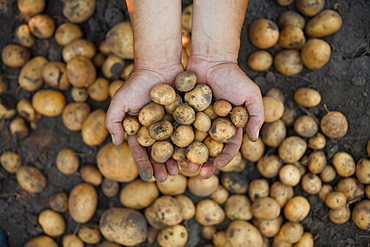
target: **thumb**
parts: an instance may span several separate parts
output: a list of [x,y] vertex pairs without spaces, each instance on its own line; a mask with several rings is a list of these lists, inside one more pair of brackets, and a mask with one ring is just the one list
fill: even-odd
[[122,101],[117,100],[117,98],[113,98],[110,104],[106,114],[105,123],[106,127],[111,135],[113,144],[115,145],[119,145],[123,142],[124,132],[122,124],[122,122],[124,118],[128,108],[122,105]]
[[256,93],[246,101],[245,106],[247,110],[249,115],[249,119],[246,127],[246,131],[248,136],[251,141],[257,141],[259,135],[259,131],[261,128],[265,120],[264,109],[261,94],[259,91],[258,93]]

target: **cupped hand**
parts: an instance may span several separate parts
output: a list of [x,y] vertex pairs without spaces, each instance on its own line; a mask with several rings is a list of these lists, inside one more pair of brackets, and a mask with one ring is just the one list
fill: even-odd
[[[226,100],[235,106],[245,106],[249,115],[249,119],[246,128],[246,132],[250,140],[255,141],[258,139],[259,131],[265,119],[261,93],[259,88],[241,69],[236,62],[228,61],[219,61],[215,60],[211,61],[207,59],[195,56],[191,56],[188,61],[187,70],[195,73],[199,84],[206,84],[212,89],[214,100]],[[225,145],[221,154],[215,158],[210,158],[206,163],[201,166],[200,175],[204,178],[209,178],[214,172],[216,168],[222,168],[230,162],[239,150],[242,142],[243,133],[242,128],[238,128],[235,137]],[[188,169],[193,172],[199,170],[199,165],[189,163]]]
[[[151,101],[149,92],[153,86],[162,83],[168,84],[174,86],[175,77],[183,70],[182,64],[172,66],[169,66],[165,68],[158,69],[138,68],[134,69],[127,80],[119,89],[115,94],[112,99],[106,114],[105,124],[112,137],[112,141],[114,145],[119,145],[123,142],[124,132],[122,122],[126,114],[136,116],[142,107]],[[146,148],[142,146],[137,142],[136,135],[130,135],[127,139],[131,151],[137,165],[140,176],[144,181],[148,181],[154,176],[157,181],[165,181],[167,177],[167,173],[175,176],[179,171],[177,162],[171,159],[167,161],[165,165],[154,161],[150,157],[150,148]]]

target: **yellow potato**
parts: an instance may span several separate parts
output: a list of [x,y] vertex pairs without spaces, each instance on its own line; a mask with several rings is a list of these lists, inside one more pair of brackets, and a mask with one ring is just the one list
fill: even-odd
[[96,49],[95,45],[91,42],[87,40],[83,39],[79,38],[81,39],[76,39],[72,41],[63,47],[62,54],[64,62],[68,63],[68,62],[77,57],[81,56],[90,59],[90,60],[94,58],[96,54]]
[[79,25],[74,24],[72,23],[68,23],[68,22],[60,25],[56,30],[54,37],[56,42],[61,46],[67,45],[68,44],[77,39],[78,39],[82,38],[83,34],[83,33]]
[[45,209],[39,214],[38,218],[38,222],[41,226],[45,234],[46,234],[52,237],[56,237],[62,235],[65,231],[66,225],[64,220],[61,214],[59,214],[59,213],[49,209]]
[[296,103],[305,107],[314,107],[320,104],[321,100],[321,96],[319,92],[317,90],[309,88],[304,87],[297,89],[294,93],[294,99]]
[[30,30],[29,26],[27,24],[23,24],[19,26],[18,26],[15,32],[15,37],[16,35],[17,40],[22,46],[27,47],[31,47],[34,45],[35,39]]
[[288,26],[294,26],[299,28],[303,30],[305,26],[305,20],[303,16],[296,12],[291,10],[288,10],[284,12],[279,16],[277,23],[280,29],[282,29]]
[[329,44],[325,41],[320,39],[314,38],[310,38],[304,45],[301,50],[301,60],[303,64],[303,65],[312,70],[321,68],[322,67],[329,61],[331,54],[331,48]]
[[47,236],[38,236],[28,241],[24,246],[25,247],[58,247],[58,245],[51,237]]
[[63,14],[68,20],[69,21],[73,23],[81,23],[85,21],[94,13],[96,5],[96,1],[94,0],[66,0],[64,3],[63,10]]
[[101,69],[105,77],[110,79],[115,78],[115,79],[119,78],[122,73],[125,66],[125,61],[121,58],[115,55],[111,54],[105,59],[101,67],[103,67]]
[[303,68],[303,60],[300,55],[299,51],[295,50],[282,50],[275,55],[274,60],[274,66],[276,70],[280,73],[284,75],[291,76],[295,75],[301,72]]
[[246,195],[231,195],[227,200],[224,205],[224,206],[225,215],[231,220],[248,220],[252,219],[253,215],[251,202],[250,201]]
[[296,136],[290,136],[285,139],[280,145],[278,151],[280,157],[284,162],[289,163],[295,162],[299,160],[302,157],[306,150],[307,146],[306,142],[300,137]]
[[248,160],[253,162],[257,162],[263,156],[265,148],[264,144],[260,136],[256,142],[251,142],[246,134],[243,135],[242,144],[240,150],[242,154],[243,157]]
[[204,199],[199,201],[198,201],[197,205],[196,203],[195,219],[198,223],[204,226],[216,225],[221,223],[225,218],[225,213],[224,211],[219,204],[214,201],[210,199]]
[[30,193],[37,193],[41,192],[45,189],[46,185],[47,182],[45,177],[41,172],[40,170],[35,167],[27,166],[22,166],[17,169],[16,176],[16,178],[20,186],[25,190]]
[[44,67],[42,71],[42,76],[45,82],[45,83],[54,88],[56,88],[62,90],[67,90],[70,85],[67,75],[66,66],[67,65],[62,62],[48,62]]
[[48,202],[48,204],[52,210],[57,212],[62,213],[66,212],[68,209],[68,194],[65,192],[57,192],[49,197]]
[[107,45],[112,53],[122,58],[127,59],[133,59],[134,57],[133,39],[133,35],[131,25],[129,22],[121,22],[116,25],[110,30],[108,32],[106,36],[106,39]]
[[46,1],[44,0],[18,0],[17,2],[17,6],[20,12],[24,14],[32,16],[33,15],[40,13],[44,10],[46,3]]
[[259,48],[264,49],[269,48],[273,46],[277,43],[279,36],[279,30],[276,24],[270,20],[264,19],[259,19],[251,23],[249,30],[249,37],[253,45]]
[[280,37],[279,35],[278,45],[284,48],[289,49],[295,49],[300,50],[303,46],[306,41],[306,39],[303,31],[299,27],[291,26],[287,26],[280,31]]
[[71,85],[75,86],[76,87],[87,87],[96,81],[96,69],[94,65],[91,61],[91,60],[87,58],[82,56],[79,56],[74,58],[69,61],[68,62],[66,66],[67,70],[67,75]]
[[109,82],[107,79],[100,77],[99,76],[92,84],[88,86],[88,94],[90,98],[96,101],[103,101],[109,98]]
[[105,111],[101,109],[97,109],[89,114],[89,115],[83,123],[81,130],[82,140],[83,138],[84,143],[91,146],[95,146],[100,144],[104,142],[108,136],[109,133],[105,126],[104,122],[106,114],[106,112]]
[[158,240],[159,245],[163,247],[184,246],[186,243],[188,239],[188,231],[186,227],[182,225],[177,225],[173,226],[169,226],[161,230],[158,234],[157,240]]
[[73,220],[79,223],[85,223],[91,219],[95,213],[97,206],[98,200],[98,196],[96,191],[93,186],[87,183],[81,183],[74,187],[71,191],[69,195],[68,203],[68,207],[69,213]]
[[56,27],[54,21],[49,15],[45,14],[40,14],[33,16],[28,22],[28,24],[31,32],[35,37],[40,38],[47,38],[51,37],[54,33]]
[[83,124],[91,112],[91,108],[87,103],[83,102],[74,102],[67,104],[63,111],[62,118],[64,126],[68,129],[72,131],[78,131],[82,129]]
[[250,246],[262,246],[263,242],[263,239],[261,234],[258,229],[248,222],[240,220],[235,220],[227,227],[226,232],[227,239],[231,244],[231,246],[242,246],[246,244],[244,243],[250,243]]
[[280,101],[270,96],[265,96],[261,99],[263,100],[265,119],[265,122],[270,123],[275,121],[281,118],[283,114],[284,110],[284,104]]
[[340,138],[346,135],[346,134],[348,130],[348,123],[346,117],[340,112],[336,111],[332,111],[323,116],[320,122],[320,127],[323,133],[324,134],[328,137],[333,138]]
[[342,24],[342,19],[340,15],[336,12],[332,10],[328,9],[323,11],[308,21],[305,30],[306,35],[313,37],[321,37],[326,36],[332,34],[336,32],[341,28]]
[[295,5],[298,11],[304,15],[309,17],[314,16],[317,14],[324,8],[325,0],[296,0],[295,3]]
[[22,166],[22,159],[17,153],[10,151],[6,151],[2,153],[0,157],[0,162],[2,166],[7,172],[12,173],[16,173],[18,169],[18,168]]
[[49,61],[45,58],[41,56],[36,56],[27,62],[22,68],[19,75],[18,80],[19,85],[24,89],[28,91],[34,91],[38,89],[43,85],[44,81],[42,75],[42,73],[43,69],[48,62]]
[[370,208],[370,201],[368,200],[363,200],[355,206],[352,212],[352,220],[358,228],[368,231],[370,227],[370,212],[369,214]]
[[15,44],[10,44],[6,46],[5,46],[2,51],[2,60],[5,65],[9,67],[21,67],[29,61],[31,57],[31,55],[30,51],[22,46]]

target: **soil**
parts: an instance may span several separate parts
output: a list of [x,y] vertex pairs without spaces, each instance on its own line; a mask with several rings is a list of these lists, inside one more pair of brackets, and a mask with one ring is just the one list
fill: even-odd
[[[335,9],[343,17],[343,25],[339,32],[323,38],[331,45],[332,53],[329,63],[322,68],[314,71],[306,69],[296,76],[289,77],[280,75],[272,68],[265,72],[255,72],[248,68],[246,61],[248,54],[255,50],[248,39],[248,27],[253,20],[265,18],[275,21],[284,10],[294,10],[294,6],[281,7],[271,0],[251,0],[242,32],[239,65],[260,86],[263,94],[270,88],[275,87],[282,89],[288,104],[292,104],[292,96],[295,89],[306,86],[317,89],[324,99],[320,105],[305,112],[320,118],[329,110],[336,110],[345,114],[349,123],[349,131],[345,137],[338,139],[329,139],[325,151],[329,160],[336,151],[350,152],[356,161],[366,156],[366,143],[370,138],[370,52],[369,48],[370,36],[370,6],[368,0],[326,0],[325,9]],[[37,221],[37,216],[43,209],[48,208],[48,197],[58,191],[68,191],[82,181],[78,173],[71,175],[64,175],[55,168],[55,159],[59,150],[67,147],[77,150],[82,164],[95,164],[96,151],[104,144],[97,147],[91,147],[84,144],[79,132],[71,132],[65,128],[60,117],[43,117],[39,123],[37,129],[31,131],[28,137],[22,140],[15,140],[11,135],[8,128],[10,120],[0,120],[0,154],[9,149],[21,155],[24,164],[39,168],[46,177],[48,182],[47,188],[42,193],[30,194],[23,191],[17,183],[15,176],[0,168],[0,227],[5,233],[9,246],[14,247],[22,246],[32,238],[42,234],[42,230]],[[304,195],[310,202],[312,207],[309,215],[302,223],[306,231],[311,232],[315,238],[315,246],[361,247],[370,246],[370,231],[359,230],[351,221],[341,225],[332,224],[328,218],[328,209],[317,195],[307,195],[298,185],[295,189],[296,195]],[[117,23],[129,19],[124,0],[98,0],[95,14],[87,21],[81,25],[87,38],[97,44],[103,40],[107,31]],[[7,44],[15,42],[14,31],[17,26],[26,22],[26,18],[19,15],[15,0],[0,0],[0,52]],[[10,102],[24,98],[31,98],[32,94],[19,88],[17,84],[18,69],[11,69],[0,63],[1,74],[6,76],[11,83],[10,88],[2,97]],[[61,60],[61,48],[51,39],[38,40],[31,50],[33,56],[42,55],[53,61]],[[193,220],[185,222],[189,230],[189,240],[186,246],[202,246],[207,242],[200,237],[200,225]],[[98,222],[101,214],[107,208],[120,206],[119,197],[107,198],[100,191],[98,209],[91,222]],[[58,26],[66,21],[61,12],[63,3],[57,0],[49,0],[45,12],[53,17]],[[249,163],[243,174],[249,180],[260,177],[253,163]],[[73,233],[79,225],[73,221],[68,213],[63,213],[67,226],[66,233]],[[98,103],[88,100],[93,109],[107,109],[109,100]],[[187,193],[195,202],[201,199]],[[139,246],[158,246],[146,242]],[[218,228],[225,227],[229,222],[225,221]],[[183,6],[187,6],[191,1],[183,1]],[[68,100],[71,100],[69,93],[65,92]],[[61,236],[55,240],[60,244]],[[298,111],[302,112],[305,110],[299,107]],[[338,178],[330,184],[335,185]],[[266,151],[271,152],[276,151],[272,149]]]

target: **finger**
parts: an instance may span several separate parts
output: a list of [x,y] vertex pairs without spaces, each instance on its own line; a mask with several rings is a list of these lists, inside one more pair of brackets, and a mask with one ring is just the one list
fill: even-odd
[[188,170],[193,173],[197,172],[199,169],[200,165],[192,163],[193,162],[188,162]]
[[157,182],[162,182],[166,181],[167,177],[167,172],[166,167],[164,163],[160,163],[156,162],[152,159],[151,160],[152,165],[154,172],[154,176]]
[[113,97],[106,114],[105,123],[105,125],[107,129],[111,135],[113,144],[115,145],[119,145],[122,143],[124,136],[124,132],[122,124],[122,120],[124,119],[125,114],[127,110],[123,105],[122,107],[122,102],[120,101],[118,95],[117,97]]
[[172,159],[168,159],[170,160],[166,161],[165,166],[166,164],[167,171],[170,175],[174,176],[178,174],[179,172],[179,166],[177,162],[178,161],[176,161]]
[[222,168],[223,167],[229,163],[235,156],[239,150],[241,146],[243,133],[242,128],[237,128],[237,130],[234,138],[224,146],[222,153],[217,156],[214,161],[214,167],[218,169]]
[[214,164],[214,160],[215,159],[211,158],[205,163],[204,163],[200,169],[200,176],[205,179],[207,179],[211,177],[214,173],[215,169]]
[[250,98],[246,101],[245,106],[247,109],[249,115],[249,119],[246,127],[246,131],[248,136],[251,141],[257,141],[259,135],[259,131],[261,128],[264,122],[265,118],[264,114],[264,110],[261,93],[260,93],[259,89],[257,90],[252,90]]
[[136,135],[131,135],[133,136],[128,136],[127,139],[132,155],[135,159],[139,174],[142,180],[147,181],[149,181],[153,176],[153,170],[152,165],[149,159],[147,150],[137,142]]

